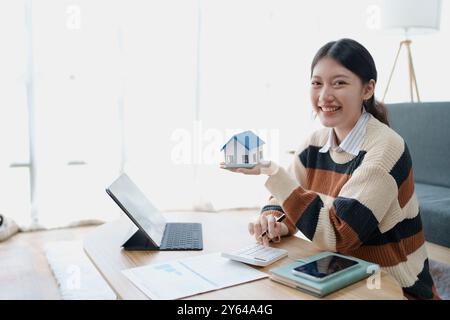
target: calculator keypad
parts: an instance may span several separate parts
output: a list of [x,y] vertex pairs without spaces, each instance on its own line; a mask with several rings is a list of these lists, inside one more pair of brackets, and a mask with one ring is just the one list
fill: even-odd
[[255,244],[237,251],[234,253],[237,255],[242,255],[255,259],[267,261],[271,261],[271,260],[279,257],[284,255],[285,254],[285,250],[274,248],[264,246],[259,244]]

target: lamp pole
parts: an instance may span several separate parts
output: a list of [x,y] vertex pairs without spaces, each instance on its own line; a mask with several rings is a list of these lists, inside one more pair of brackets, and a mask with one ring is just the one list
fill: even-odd
[[421,102],[420,99],[419,93],[416,76],[414,68],[411,50],[411,46],[412,40],[408,39],[407,32],[407,28],[405,31],[406,39],[400,42],[400,45],[395,58],[394,62],[385,91],[382,100],[383,103],[388,91],[392,78],[398,59],[400,53],[403,46],[405,46],[407,51],[408,64],[409,78],[410,96],[411,102],[414,102],[413,88],[415,90],[417,98],[417,102]]

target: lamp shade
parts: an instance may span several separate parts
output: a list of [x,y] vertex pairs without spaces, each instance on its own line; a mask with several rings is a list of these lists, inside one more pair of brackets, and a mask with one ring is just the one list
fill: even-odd
[[381,9],[381,16],[382,28],[387,29],[402,29],[408,34],[418,34],[438,31],[440,26],[441,4],[441,0],[384,0]]

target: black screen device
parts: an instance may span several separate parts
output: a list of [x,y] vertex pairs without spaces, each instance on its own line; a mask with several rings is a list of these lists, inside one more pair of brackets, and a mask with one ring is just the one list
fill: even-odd
[[292,271],[293,274],[317,281],[322,281],[329,278],[329,277],[334,276],[355,266],[358,265],[358,262],[351,259],[342,257],[337,255],[328,255],[330,256],[323,257],[295,268]]
[[124,250],[203,250],[202,227],[201,223],[171,223],[167,222],[164,216],[149,200],[132,180],[124,173],[117,178],[106,190],[107,193],[129,218],[138,229],[134,235],[123,244]]

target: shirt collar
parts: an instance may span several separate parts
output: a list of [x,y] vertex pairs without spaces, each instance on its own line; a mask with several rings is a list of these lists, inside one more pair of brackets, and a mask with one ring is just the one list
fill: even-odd
[[331,149],[337,152],[346,152],[356,156],[359,154],[365,135],[367,127],[367,123],[370,118],[370,114],[363,109],[363,112],[355,125],[350,132],[346,137],[341,143],[340,145],[337,145],[334,129],[330,128],[327,142],[318,152],[325,153]]

